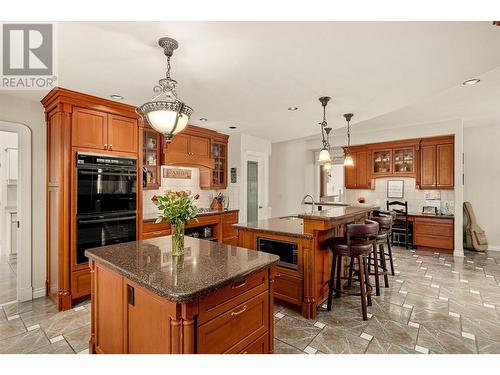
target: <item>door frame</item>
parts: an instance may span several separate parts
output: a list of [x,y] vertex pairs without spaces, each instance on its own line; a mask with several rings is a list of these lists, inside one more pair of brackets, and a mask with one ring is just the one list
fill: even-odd
[[247,165],[248,161],[258,162],[258,200],[259,204],[262,208],[258,210],[258,221],[269,217],[269,202],[268,167],[268,155],[260,152],[252,151],[246,151],[244,154],[242,166],[242,179],[241,204],[240,208],[241,214],[240,218],[243,223],[247,221]]
[[[17,205],[17,218],[19,225],[17,239],[17,300],[22,301],[33,300],[32,273],[32,138],[31,129],[25,124],[0,120],[0,130],[18,134],[18,158]],[[18,235],[22,229],[24,235]]]

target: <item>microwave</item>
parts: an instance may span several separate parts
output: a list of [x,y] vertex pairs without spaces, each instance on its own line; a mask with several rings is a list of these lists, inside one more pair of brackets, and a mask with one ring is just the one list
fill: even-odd
[[257,237],[257,250],[279,256],[280,260],[278,264],[279,266],[287,268],[294,270],[298,270],[298,246],[296,243]]

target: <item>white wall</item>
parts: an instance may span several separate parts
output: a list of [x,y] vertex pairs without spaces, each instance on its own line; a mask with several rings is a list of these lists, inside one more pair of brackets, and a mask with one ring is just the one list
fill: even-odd
[[32,244],[32,286],[34,291],[37,292],[45,288],[45,256],[46,234],[45,230],[46,194],[46,131],[43,107],[38,101],[32,101],[4,94],[0,94],[0,120],[23,124],[29,127],[32,133],[32,184],[33,188],[32,197]]
[[464,201],[468,201],[472,204],[478,224],[486,233],[491,249],[500,250],[500,225],[498,221],[498,215],[500,209],[500,125],[464,128],[464,165],[465,180],[464,189]]
[[[296,213],[302,210],[300,203],[304,195],[309,194],[317,195],[319,190],[318,183],[319,169],[314,154],[320,148],[321,142],[319,134],[316,138],[308,138],[272,144],[273,150],[271,161],[271,171],[270,200],[273,216],[279,216]],[[371,132],[358,133],[355,125],[351,127],[351,140],[353,145],[364,144],[404,139],[451,134],[455,134],[455,186],[454,201],[456,207],[462,207],[463,201],[462,170],[463,134],[463,125],[461,120],[452,120],[435,123],[431,123],[387,129]],[[461,210],[457,210],[457,214],[455,218],[455,255],[463,255],[462,231],[463,217]],[[343,130],[334,131],[332,147],[336,147],[345,145],[346,138]]]

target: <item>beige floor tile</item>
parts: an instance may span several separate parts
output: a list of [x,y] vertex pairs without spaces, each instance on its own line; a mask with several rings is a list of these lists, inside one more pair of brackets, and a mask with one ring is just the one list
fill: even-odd
[[48,346],[45,346],[31,352],[30,354],[75,354],[75,353],[70,346],[65,340],[64,340],[57,342],[53,344],[49,344]]
[[430,349],[433,353],[444,354],[464,354],[477,353],[475,340],[471,340],[460,336],[456,336],[447,332],[432,328],[426,327],[425,325],[421,325],[418,334],[417,345]]
[[274,332],[277,339],[302,350],[305,349],[321,330],[313,325],[315,321],[306,322],[304,321],[285,316],[276,323]]
[[326,354],[359,354],[364,353],[369,343],[369,341],[355,335],[348,333],[344,330],[337,328],[325,327],[308,346],[310,346]]
[[365,354],[418,354],[412,349],[406,348],[395,344],[394,342],[382,340],[376,337],[374,337],[370,342],[366,350]]
[[29,353],[44,346],[51,344],[42,330],[38,329],[33,331],[32,331],[8,338],[4,340],[0,340],[0,353],[9,354],[25,353]]
[[300,350],[286,343],[276,339],[274,339],[274,353],[277,354],[305,354]]
[[6,320],[2,322],[0,322],[0,340],[3,340],[20,334],[26,332],[26,328],[23,323],[21,319],[17,319],[8,321],[9,320]]
[[412,327],[406,324],[397,322],[390,320],[381,318],[374,316],[370,321],[364,332],[372,336],[385,341],[391,342],[396,345],[405,347],[411,349],[413,349],[415,345],[418,332],[418,328]]
[[89,347],[90,329],[90,324],[64,334],[65,339],[76,353],[77,353]]
[[438,312],[417,307],[414,307],[411,316],[411,321],[418,323],[421,325],[426,325],[426,327],[445,331],[455,335],[461,335],[461,329],[460,318],[454,317],[449,315]]

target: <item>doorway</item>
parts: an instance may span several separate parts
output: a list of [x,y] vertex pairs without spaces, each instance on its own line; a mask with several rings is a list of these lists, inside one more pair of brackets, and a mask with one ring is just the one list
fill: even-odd
[[254,161],[247,161],[247,222],[258,221],[259,203],[259,199],[258,201],[259,193],[258,162]]
[[32,218],[31,157],[31,132],[29,128],[22,124],[0,121],[0,305],[33,299],[32,276],[32,260],[31,223]]

